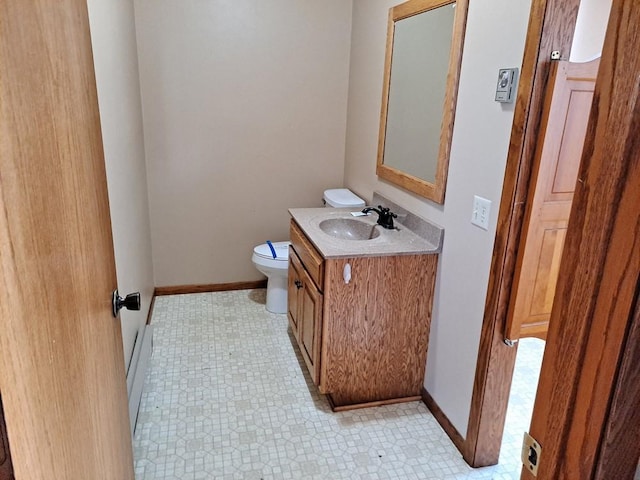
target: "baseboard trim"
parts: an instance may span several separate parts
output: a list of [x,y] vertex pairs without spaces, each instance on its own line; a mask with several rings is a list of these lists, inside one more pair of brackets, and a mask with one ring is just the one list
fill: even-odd
[[134,356],[135,364],[127,376],[127,383],[129,394],[129,408],[130,430],[133,436],[135,430],[138,412],[141,400],[146,372],[150,362],[153,346],[153,327],[150,325],[146,325],[137,336],[134,351]]
[[265,288],[267,284],[267,279],[263,280],[242,282],[224,283],[219,284],[191,285],[164,286],[155,288],[154,295],[158,296],[199,293],[228,291]]
[[464,455],[465,441],[464,437],[460,434],[445,414],[425,388],[423,388],[421,394],[423,402],[431,412],[436,420],[440,425],[456,447],[460,452],[460,453]]
[[154,308],[155,304],[156,295],[154,290],[154,292],[151,299],[147,317],[146,321],[146,325],[150,325],[151,323]]
[[340,412],[352,410],[357,409],[361,409],[365,408],[376,407],[400,403],[406,403],[420,400],[422,396],[415,396],[403,397],[385,400],[376,401],[361,403],[338,406],[335,404],[330,394],[327,394],[327,399],[333,412]]

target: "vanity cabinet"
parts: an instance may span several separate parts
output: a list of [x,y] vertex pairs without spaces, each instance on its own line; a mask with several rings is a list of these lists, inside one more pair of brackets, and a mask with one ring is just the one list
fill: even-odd
[[296,222],[292,219],[290,233],[291,240],[289,272],[288,311],[289,323],[311,377],[321,393],[327,394],[333,410],[341,410],[420,399],[423,386],[433,293],[437,261],[437,254],[359,256],[338,258],[324,258]]

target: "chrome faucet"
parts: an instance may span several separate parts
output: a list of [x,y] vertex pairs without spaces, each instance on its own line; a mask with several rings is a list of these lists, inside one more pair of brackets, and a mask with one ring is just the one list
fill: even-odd
[[393,219],[398,217],[395,213],[391,212],[389,208],[385,208],[379,205],[377,209],[373,207],[368,207],[363,209],[361,212],[366,214],[371,211],[375,211],[378,215],[378,219],[377,224],[378,224],[387,229],[395,229]]

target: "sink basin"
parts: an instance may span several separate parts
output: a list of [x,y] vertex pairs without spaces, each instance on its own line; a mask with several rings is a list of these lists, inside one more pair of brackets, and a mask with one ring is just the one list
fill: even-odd
[[371,240],[381,235],[375,224],[366,223],[359,220],[347,218],[335,218],[321,221],[318,226],[323,232],[338,239],[351,240]]

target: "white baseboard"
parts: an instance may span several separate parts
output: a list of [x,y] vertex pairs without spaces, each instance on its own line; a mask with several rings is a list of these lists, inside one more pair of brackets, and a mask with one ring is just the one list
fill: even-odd
[[127,387],[129,402],[129,412],[131,433],[133,436],[143,389],[146,371],[150,361],[153,345],[153,327],[147,324],[144,329],[137,335],[129,369],[127,373]]

